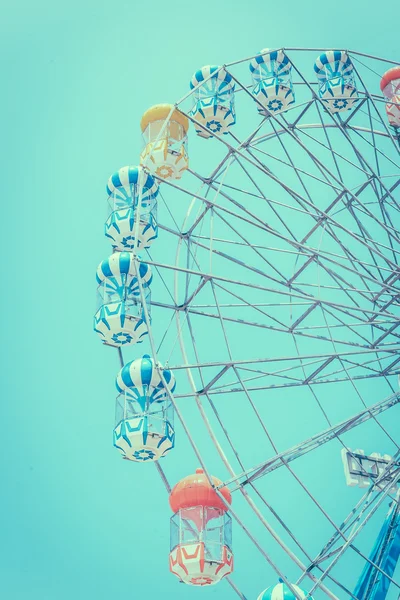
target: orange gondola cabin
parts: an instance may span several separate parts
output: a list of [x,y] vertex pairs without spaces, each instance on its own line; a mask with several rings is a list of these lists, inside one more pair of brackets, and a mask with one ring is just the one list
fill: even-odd
[[387,101],[386,106],[386,111],[389,123],[397,131],[400,127],[400,66],[396,66],[388,70],[383,76],[380,83],[381,90]]
[[207,477],[202,469],[197,469],[195,474],[186,477],[176,484],[171,493],[169,500],[171,508],[174,513],[171,519],[171,534],[170,571],[186,584],[201,586],[215,584],[233,571],[232,534],[231,518],[227,513],[231,500],[231,494],[227,487],[223,487],[219,490],[223,499],[217,494],[214,488],[220,486],[222,482],[218,478],[212,477],[213,487],[209,482]]

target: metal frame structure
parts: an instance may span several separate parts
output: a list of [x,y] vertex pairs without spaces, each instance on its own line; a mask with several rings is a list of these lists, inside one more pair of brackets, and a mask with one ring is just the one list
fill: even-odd
[[[214,145],[223,156],[208,175],[190,168],[190,183],[163,182],[160,234],[176,245],[176,261],[159,260],[155,248],[145,259],[159,278],[161,292],[152,296],[153,311],[164,315],[165,327],[151,323],[145,306],[152,355],[187,380],[186,389],[178,388],[171,400],[196,457],[209,478],[210,469],[182,407],[191,401],[208,433],[208,443],[214,447],[228,475],[222,483],[241,494],[262,527],[300,571],[296,584],[307,578],[311,580],[307,597],[356,597],[331,571],[349,548],[382,572],[357,545],[357,537],[391,493],[391,486],[400,480],[400,446],[378,417],[385,411],[394,409],[400,402],[396,376],[400,373],[400,322],[398,310],[400,295],[400,196],[399,145],[385,119],[383,99],[365,82],[374,72],[376,80],[394,62],[348,50],[354,65],[360,99],[355,109],[343,116],[329,114],[316,93],[316,85],[298,64],[324,49],[284,49],[292,64],[295,89],[304,97],[283,114],[260,118],[254,105],[255,127],[205,142]],[[366,421],[373,422],[391,443],[390,484],[382,484],[386,470],[369,488],[340,524],[336,523],[294,469],[291,462],[332,440],[347,449],[346,434]],[[282,466],[292,476],[314,506],[332,526],[334,534],[314,558],[257,487],[260,480]],[[260,394],[306,390],[326,425],[325,429],[281,452],[260,408]],[[269,449],[257,464],[247,464],[218,406],[228,394],[234,400],[240,397],[265,435]],[[334,425],[321,398],[324,390],[341,387],[361,408]],[[283,342],[262,356],[238,355],[237,344],[232,344],[231,327],[245,331],[243,344],[248,351],[250,338],[258,332]],[[229,511],[255,547],[296,595],[282,568],[233,506]],[[251,57],[222,66],[236,83],[236,97],[244,104],[256,103],[242,74]],[[219,360],[204,359],[204,344],[197,328],[200,319],[220,335],[225,347]],[[365,380],[382,380],[387,397],[372,401],[359,386]],[[173,196],[190,203],[186,214],[175,215],[170,200]],[[190,91],[176,105],[189,118]],[[155,464],[168,492],[171,487],[161,464]],[[229,577],[231,588],[244,600],[246,596]],[[315,345],[315,353],[304,349],[304,341]],[[393,587],[400,589],[400,583],[387,575]],[[182,359],[175,359],[178,345]],[[121,366],[126,360],[119,349]]]
[[371,598],[371,600],[378,600],[386,597],[390,584],[389,580],[383,576],[383,571],[393,576],[399,557],[400,533],[400,505],[397,497],[397,502],[393,502],[390,507],[387,517],[377,538],[370,558],[375,562],[379,562],[382,569],[381,573],[369,564],[365,566],[354,593],[361,600],[364,598]]

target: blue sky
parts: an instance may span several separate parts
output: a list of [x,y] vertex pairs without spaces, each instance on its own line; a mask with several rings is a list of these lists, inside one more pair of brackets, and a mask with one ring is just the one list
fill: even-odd
[[[2,124],[3,205],[5,213],[2,234],[5,269],[3,291],[3,363],[1,419],[2,466],[0,591],[10,600],[86,599],[109,600],[122,596],[211,597],[227,599],[234,593],[225,582],[213,589],[201,590],[184,587],[168,572],[169,508],[164,490],[153,466],[126,464],[112,447],[114,408],[114,380],[118,367],[117,354],[101,346],[91,328],[95,302],[95,268],[110,251],[102,232],[106,213],[104,188],[110,174],[127,163],[136,164],[141,147],[139,120],[145,109],[158,102],[174,102],[185,94],[193,71],[205,64],[221,64],[251,55],[265,47],[302,47],[355,49],[397,61],[398,26],[389,7],[370,2],[350,3],[341,0],[330,5],[317,2],[253,3],[180,2],[39,2],[1,2]],[[236,581],[249,599],[276,580],[275,575],[236,527]],[[275,473],[265,488],[290,521],[295,496],[298,513],[297,533],[303,540],[313,536],[314,516],[297,490],[283,474]],[[304,463],[304,476],[316,491],[330,486],[339,492],[327,505],[337,522],[360,496],[359,490],[347,490],[343,506],[340,500],[344,485],[340,464],[327,476],[307,469],[314,463]],[[173,483],[198,466],[184,435],[168,463],[168,476]],[[285,433],[278,412],[271,416],[282,450],[305,437],[301,431]],[[251,433],[251,416],[233,403],[224,406],[229,424],[249,418],[244,432]],[[309,408],[299,408],[300,430],[315,416],[315,431],[325,427],[307,397]],[[271,542],[238,499],[237,507],[268,548]],[[384,439],[371,425],[360,437],[360,447],[372,439],[378,444]],[[365,537],[366,548],[379,528],[379,518]],[[220,472],[213,451],[205,449],[206,460]],[[258,447],[249,451],[248,461],[264,458]],[[196,433],[206,449],[207,435],[200,424]],[[297,577],[287,562],[277,553],[290,577]],[[159,238],[158,257],[170,251]],[[374,383],[377,399],[389,392]],[[333,420],[342,418],[339,405],[331,410]],[[187,405],[183,408],[191,422],[196,418]],[[198,165],[203,151],[193,144]],[[296,408],[294,391],[286,396]],[[387,414],[381,419],[389,427],[393,426]],[[355,561],[350,568],[361,570],[362,563]],[[203,158],[213,162],[213,153]]]

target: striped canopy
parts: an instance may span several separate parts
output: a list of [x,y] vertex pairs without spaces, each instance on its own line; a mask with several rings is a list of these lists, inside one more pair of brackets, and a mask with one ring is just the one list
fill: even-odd
[[260,51],[251,61],[249,65],[249,70],[253,73],[262,67],[266,71],[272,74],[283,74],[291,69],[291,64],[288,58],[282,50],[272,51],[271,53],[267,48]]
[[[110,278],[114,278],[120,280],[123,273],[132,279],[136,279],[135,260],[134,254],[127,252],[116,252],[101,262],[97,269],[96,278],[98,285]],[[138,269],[141,281],[143,287],[147,287],[150,285],[152,278],[152,273],[149,265],[139,262]]]
[[152,176],[145,171],[141,166],[126,166],[121,168],[109,178],[106,188],[108,196],[118,193],[131,196],[132,194],[132,186],[137,185],[140,181],[142,188],[142,192],[143,200],[149,198],[157,196],[159,191],[158,185]]
[[[286,584],[281,582],[276,585],[268,588],[263,592],[259,596],[257,600],[297,600],[296,596],[294,595]],[[306,598],[307,593],[296,585],[295,584],[291,584],[298,594],[300,599]],[[313,600],[313,596],[308,599]]]
[[[120,393],[128,390],[135,400],[137,400],[144,410],[148,397],[151,403],[166,400],[166,388],[156,368],[154,360],[148,355],[144,355],[143,357],[127,363],[119,372],[116,379],[116,387]],[[167,388],[172,394],[175,389],[176,385],[175,377],[171,371],[160,366],[162,370],[163,376],[167,384]]]
[[350,58],[345,51],[328,51],[321,54],[316,60],[314,66],[314,70],[321,84],[332,77],[338,76],[349,77],[352,73],[354,68]]
[[208,81],[204,83],[204,88],[222,93],[234,90],[234,83],[230,74],[225,71],[224,69],[214,65],[207,65],[196,71],[193,75],[190,82],[190,89],[193,89],[200,84],[211,75],[211,77]]

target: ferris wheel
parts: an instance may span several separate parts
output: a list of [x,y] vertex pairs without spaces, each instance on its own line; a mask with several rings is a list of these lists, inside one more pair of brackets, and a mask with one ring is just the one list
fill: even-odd
[[[106,184],[109,215],[104,228],[113,253],[99,264],[97,276],[99,302],[94,328],[103,343],[118,352],[122,369],[116,375],[117,396],[114,444],[127,462],[154,464],[165,485],[172,508],[170,570],[184,583],[200,586],[214,585],[225,578],[240,598],[251,598],[234,580],[240,567],[231,530],[240,531],[248,546],[274,574],[259,591],[259,600],[318,598],[369,600],[398,598],[400,584],[394,575],[400,550],[398,483],[400,479],[400,439],[394,423],[399,418],[400,328],[399,304],[400,292],[400,68],[392,62],[349,50],[269,49],[226,65],[200,67],[190,79],[189,90],[176,104],[156,104],[142,115],[143,149],[135,164],[118,169]],[[182,439],[193,454],[193,471],[177,482],[168,478],[168,463],[177,459]],[[298,528],[298,520],[315,522],[312,539]],[[337,511],[335,496],[346,499]]]

